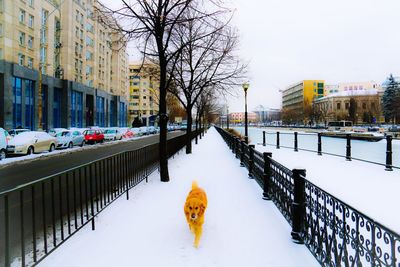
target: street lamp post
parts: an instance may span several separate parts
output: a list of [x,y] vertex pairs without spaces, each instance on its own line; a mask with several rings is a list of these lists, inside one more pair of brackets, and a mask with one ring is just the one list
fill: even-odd
[[245,96],[245,141],[247,145],[248,143],[248,123],[247,106],[247,91],[249,87],[249,83],[247,82],[242,85],[242,86],[244,90]]

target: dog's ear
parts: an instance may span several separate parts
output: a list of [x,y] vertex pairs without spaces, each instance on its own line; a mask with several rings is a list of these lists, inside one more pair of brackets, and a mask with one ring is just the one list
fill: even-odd
[[200,205],[200,210],[199,215],[203,215],[205,211],[205,206],[202,202]]

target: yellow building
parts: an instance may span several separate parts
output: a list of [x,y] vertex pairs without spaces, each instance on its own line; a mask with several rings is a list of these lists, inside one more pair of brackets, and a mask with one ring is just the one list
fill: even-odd
[[159,75],[158,66],[150,62],[137,62],[129,65],[130,96],[129,99],[129,117],[131,122],[137,117],[146,125],[154,125],[159,109]]
[[[126,43],[120,35],[106,25],[116,23],[113,18],[104,19],[102,12],[104,8],[97,0],[0,0],[0,79],[2,87],[9,88],[0,100],[0,126],[8,129],[20,126],[33,129],[40,128],[48,129],[55,127],[81,127],[93,125],[106,126],[125,125],[127,120],[127,106],[129,93],[128,74],[128,57],[126,51]],[[42,116],[38,107],[39,102],[43,103]],[[41,117],[42,125],[38,124]]]
[[308,111],[312,106],[313,100],[323,97],[325,95],[324,86],[325,82],[322,80],[303,80],[286,88],[282,93],[282,107],[283,117],[287,116],[292,117],[292,122],[304,122],[306,118],[307,109]]

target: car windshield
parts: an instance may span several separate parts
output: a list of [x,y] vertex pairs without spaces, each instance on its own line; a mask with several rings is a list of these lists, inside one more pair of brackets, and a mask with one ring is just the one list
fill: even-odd
[[109,134],[116,133],[116,130],[114,129],[108,129],[104,131],[105,134]]
[[93,130],[87,130],[86,132],[85,130],[85,135],[91,135],[95,134],[95,131]]
[[71,136],[71,133],[69,132],[60,132],[56,134],[57,137],[66,136]]

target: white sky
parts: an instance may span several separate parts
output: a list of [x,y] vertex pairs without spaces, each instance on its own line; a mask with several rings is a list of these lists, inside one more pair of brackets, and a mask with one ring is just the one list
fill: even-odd
[[[400,1],[395,0],[245,0],[229,0],[237,10],[234,22],[239,29],[241,36],[241,44],[240,57],[250,62],[248,102],[250,110],[261,104],[267,107],[278,108],[281,104],[281,95],[279,90],[295,82],[306,79],[322,79],[329,83],[364,81],[374,80],[380,83],[391,73],[399,75],[400,61],[400,40],[398,15],[400,10]],[[244,103],[244,96],[236,98],[230,98],[228,102],[230,111],[239,111],[243,109]],[[116,0],[101,0],[107,5],[111,4],[115,5]],[[243,95],[240,87],[239,95]]]

